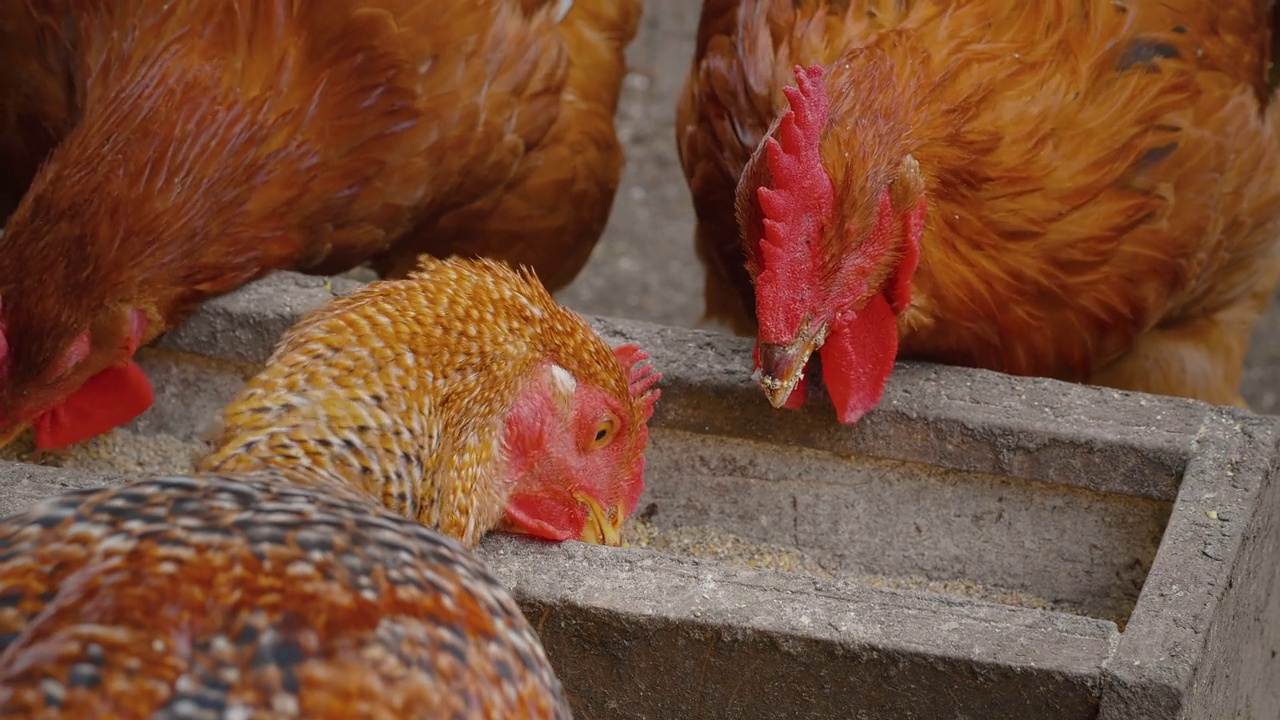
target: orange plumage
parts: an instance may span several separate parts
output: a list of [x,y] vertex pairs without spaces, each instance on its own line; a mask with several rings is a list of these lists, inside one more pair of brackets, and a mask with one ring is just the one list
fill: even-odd
[[25,6],[25,0],[0,0],[0,226],[17,205],[43,159],[68,131],[72,123],[73,93],[58,50],[51,41],[51,34]]
[[[920,359],[1236,404],[1247,340],[1280,275],[1280,185],[1277,111],[1267,82],[1271,19],[1263,4],[1244,0],[1210,3],[963,0],[951,2],[709,0],[704,4],[694,61],[678,106],[677,139],[698,215],[697,247],[707,267],[707,313],[757,337],[760,381],[776,406],[803,401],[803,372],[813,350],[821,354],[824,379],[842,420],[852,422],[877,403],[893,358]],[[796,66],[817,66],[813,87],[796,89]]]
[[[0,158],[22,161],[0,178],[0,191],[15,184],[52,137],[66,132],[33,179],[0,241],[0,327],[3,331],[0,421],[15,428],[34,422],[41,446],[59,447],[128,420],[151,403],[144,379],[130,363],[131,352],[183,318],[197,303],[281,267],[330,274],[369,260],[387,274],[411,271],[419,253],[485,255],[531,266],[554,288],[566,284],[583,265],[604,226],[623,163],[612,121],[624,69],[623,48],[636,32],[639,0],[352,0],[320,1],[2,0],[0,4],[0,59],[19,52],[21,73],[0,70],[0,128],[13,134],[0,145]],[[105,370],[111,380],[85,386],[86,381]]]
[[267,365],[226,409],[214,450],[198,464],[202,472],[235,473],[299,466],[339,478],[396,511],[472,546],[495,527],[555,540],[576,539],[618,545],[620,528],[642,495],[647,424],[660,391],[653,387],[660,377],[634,345],[613,350],[575,313],[559,305],[536,279],[490,260],[427,260],[407,279],[376,282],[310,313],[286,334]]

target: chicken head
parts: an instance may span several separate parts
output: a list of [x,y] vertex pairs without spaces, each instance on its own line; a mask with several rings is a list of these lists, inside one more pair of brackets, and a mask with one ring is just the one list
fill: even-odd
[[739,184],[737,206],[744,230],[747,268],[755,282],[758,331],[753,375],[774,407],[799,408],[806,394],[805,370],[814,352],[820,353],[824,383],[842,423],[854,423],[879,402],[895,361],[898,345],[897,316],[910,303],[910,284],[917,265],[927,205],[918,163],[908,154],[894,176],[872,193],[870,223],[847,220],[860,214],[846,202],[865,202],[834,183],[826,162],[829,103],[822,66],[795,67],[797,86],[783,89],[789,105],[757,152]]
[[607,391],[582,381],[553,360],[540,365],[522,391],[506,420],[503,442],[508,468],[517,485],[508,501],[501,529],[556,541],[575,539],[598,544],[619,546],[621,525],[635,508],[643,491],[644,451],[647,441],[647,425],[660,391],[654,386],[661,376],[644,362],[649,356],[629,344],[613,351],[629,377],[630,400],[624,404]]
[[[36,445],[41,449],[58,449],[87,439],[130,421],[150,407],[153,399],[151,386],[145,374],[132,358],[144,339],[147,328],[146,315],[137,308],[104,310],[92,327],[81,331],[68,343],[58,344],[51,333],[36,340],[19,325],[17,337],[11,336],[2,303],[0,306],[0,376],[3,380],[4,405],[0,410],[0,447],[28,428],[34,426]],[[51,348],[33,346],[39,343],[47,345],[54,340],[53,361],[49,363],[33,362],[28,349],[37,355]],[[34,370],[35,377],[21,377],[22,371]]]

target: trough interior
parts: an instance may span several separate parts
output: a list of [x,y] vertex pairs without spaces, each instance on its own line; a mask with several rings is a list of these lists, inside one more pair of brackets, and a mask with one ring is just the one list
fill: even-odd
[[971,595],[1006,604],[1063,611],[1116,621],[1122,627],[1137,598],[1154,558],[1171,509],[1169,502],[1028,480],[952,470],[931,465],[833,453],[658,428],[653,431],[641,517],[660,531],[647,544],[657,549],[864,581],[881,586]]
[[[903,590],[963,595],[1015,606],[1055,610],[1124,623],[1138,596],[1157,549],[1171,505],[1165,501],[938,467],[654,427],[648,456],[646,493],[624,536],[631,545],[665,553],[861,582]],[[4,458],[106,472],[188,471],[224,406],[257,368],[165,349],[141,350],[139,360],[152,378],[156,393],[155,407],[130,425],[68,452],[34,457],[26,440],[3,449]]]

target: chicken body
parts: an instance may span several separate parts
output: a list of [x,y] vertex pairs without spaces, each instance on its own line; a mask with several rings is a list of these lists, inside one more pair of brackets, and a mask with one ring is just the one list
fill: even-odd
[[[413,269],[418,253],[485,255],[531,266],[555,288],[567,283],[585,262],[606,221],[623,162],[612,122],[624,69],[623,49],[636,32],[640,0],[266,0],[89,0],[0,0],[0,59],[16,52],[19,72],[0,71],[1,158],[18,163],[0,178],[0,191],[15,185],[52,140],[60,142],[35,176],[0,240],[1,422],[12,427],[35,423],[39,445],[56,448],[125,422],[151,404],[145,380],[129,361],[133,351],[182,319],[201,301],[279,268],[331,274],[372,259],[377,269],[398,276]],[[90,407],[116,407],[114,415],[95,414]],[[116,377],[85,385],[104,370]]]
[[[36,720],[62,718],[367,718],[371,720],[458,718],[570,718],[570,709],[538,638],[509,594],[475,558],[449,539],[377,506],[371,499],[312,470],[295,468],[235,476],[158,477],[111,488],[71,492],[0,523],[0,717]],[[307,488],[292,482],[302,472]]]
[[617,545],[621,526],[642,493],[647,424],[660,391],[653,387],[660,377],[633,345],[611,350],[579,315],[557,304],[536,279],[489,260],[426,259],[420,271],[404,279],[374,283],[310,313],[287,333],[265,367],[226,409],[214,450],[199,464],[202,471],[242,473],[301,466],[324,471],[397,511],[472,546],[496,526],[553,540],[574,538]]
[[[1240,405],[1239,386],[1249,335],[1280,277],[1280,119],[1267,81],[1271,20],[1266,4],[1245,0],[1223,2],[1023,3],[1004,0],[937,2],[710,0],[704,3],[695,56],[678,108],[677,140],[698,215],[697,248],[707,268],[707,314],[758,338],[760,380],[775,406],[803,401],[803,371],[812,351],[822,352],[823,375],[843,421],[852,422],[877,402],[894,358],[920,359]],[[794,100],[783,95],[804,74]],[[772,157],[765,140],[781,141]]]

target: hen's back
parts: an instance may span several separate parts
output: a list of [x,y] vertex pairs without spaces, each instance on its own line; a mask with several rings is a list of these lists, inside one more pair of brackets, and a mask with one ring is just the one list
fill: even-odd
[[158,477],[106,489],[78,491],[51,499],[0,524],[0,716],[18,718],[152,717],[159,718],[249,717],[251,713],[316,718],[571,717],[563,693],[537,638],[506,590],[472,557],[453,542],[336,484],[302,488],[278,473],[235,476]]
[[[546,92],[510,111],[518,122],[540,127],[537,137],[507,134],[494,139],[510,153],[511,165],[502,173],[487,175],[470,200],[418,226],[388,254],[376,259],[374,265],[383,275],[400,276],[414,270],[418,253],[489,257],[531,267],[552,292],[564,287],[580,272],[606,227],[624,165],[623,149],[616,133],[615,116],[627,67],[625,50],[637,32],[642,10],[641,0],[519,0],[525,14],[508,13],[496,26],[510,30],[534,17],[548,18],[533,31],[545,49],[532,48],[528,62],[538,62],[548,47],[563,53],[565,65]],[[512,126],[500,113],[480,119],[499,129]]]

